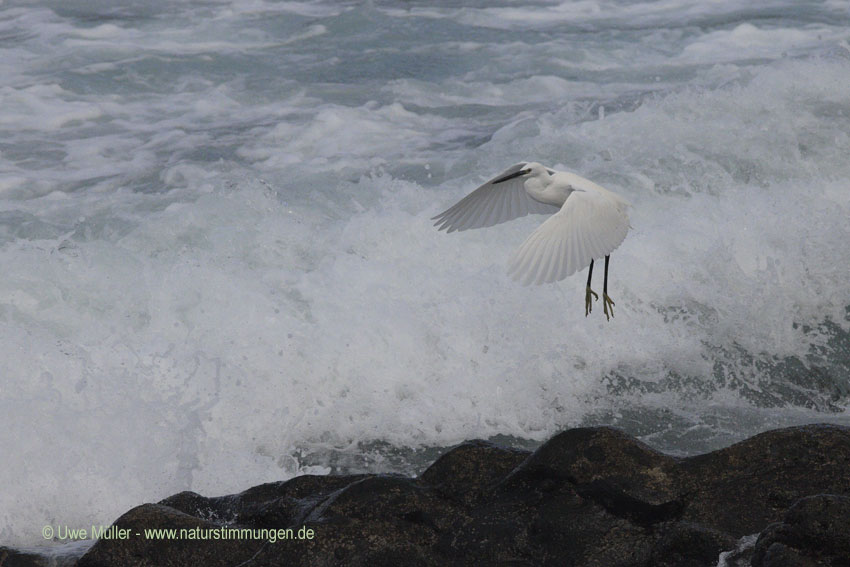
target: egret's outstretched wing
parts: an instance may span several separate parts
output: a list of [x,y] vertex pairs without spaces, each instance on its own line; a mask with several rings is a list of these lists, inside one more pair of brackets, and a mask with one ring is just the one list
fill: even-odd
[[525,167],[526,161],[513,166],[479,187],[447,210],[432,218],[439,229],[449,232],[491,226],[532,213],[555,213],[559,207],[538,202],[531,198],[525,191],[522,176],[494,185],[494,181],[517,172]]
[[541,284],[560,280],[589,265],[592,259],[601,258],[609,254],[623,242],[630,226],[625,203],[593,190],[575,190],[569,195],[560,211],[547,220],[530,235],[514,254],[510,261],[508,271],[515,280],[519,280],[525,285],[532,283]]

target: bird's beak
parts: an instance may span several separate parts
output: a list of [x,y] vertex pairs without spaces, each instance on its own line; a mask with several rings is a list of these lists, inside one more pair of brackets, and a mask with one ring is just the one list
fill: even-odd
[[496,184],[504,182],[519,177],[528,173],[532,170],[529,169],[524,169],[508,175],[499,179],[493,181],[492,184]]

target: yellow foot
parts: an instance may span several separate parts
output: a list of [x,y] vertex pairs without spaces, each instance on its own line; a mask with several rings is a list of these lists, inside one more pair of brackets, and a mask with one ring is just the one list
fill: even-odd
[[598,295],[587,285],[586,292],[586,300],[585,304],[586,308],[586,318],[592,310],[591,295],[598,301]]
[[[615,304],[611,298],[605,293],[603,293],[603,306],[605,315],[607,320],[610,320],[610,317],[613,317],[613,307]],[[608,313],[610,308],[610,314]]]

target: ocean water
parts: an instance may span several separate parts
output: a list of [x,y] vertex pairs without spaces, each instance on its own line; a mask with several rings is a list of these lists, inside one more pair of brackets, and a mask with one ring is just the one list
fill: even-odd
[[[194,0],[0,0],[0,545],[42,544],[42,526],[108,524],[130,507],[188,489],[215,496],[306,473],[371,471],[415,474],[448,446],[477,437],[532,447],[565,427],[605,424],[621,427],[659,449],[681,455],[709,451],[770,428],[812,422],[850,423],[850,1],[766,1],[747,7],[735,0],[605,0],[501,2]],[[610,290],[616,317],[607,323],[600,306],[584,318],[585,271],[553,285],[522,287],[504,274],[508,256],[545,217],[534,215],[495,227],[446,235],[428,220],[489,177],[525,158],[579,172],[631,200],[631,233],[611,258]]]

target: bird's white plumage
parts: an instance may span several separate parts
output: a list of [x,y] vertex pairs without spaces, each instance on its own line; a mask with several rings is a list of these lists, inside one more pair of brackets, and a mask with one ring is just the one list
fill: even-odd
[[523,162],[513,166],[486,182],[447,210],[431,219],[436,221],[435,226],[448,232],[493,226],[531,213],[550,214],[557,211],[558,207],[534,200],[524,188],[524,180],[520,177],[497,184],[492,182],[522,170],[528,163]]
[[[515,252],[509,263],[508,270],[512,277],[526,285],[532,283],[540,284],[561,280],[590,264],[591,260],[607,256],[622,243],[629,229],[626,201],[611,191],[573,173],[553,171],[535,162],[525,162],[513,166],[481,186],[435,218],[437,227],[449,231],[490,226],[533,212],[556,212],[536,229]],[[503,182],[498,181],[513,174],[517,177]]]
[[575,190],[570,193],[561,209],[534,231],[516,251],[509,263],[509,273],[523,284],[554,282],[565,278],[588,265],[592,259],[597,259],[608,255],[623,242],[629,227],[629,223],[624,204],[616,201],[609,196],[593,190]]

